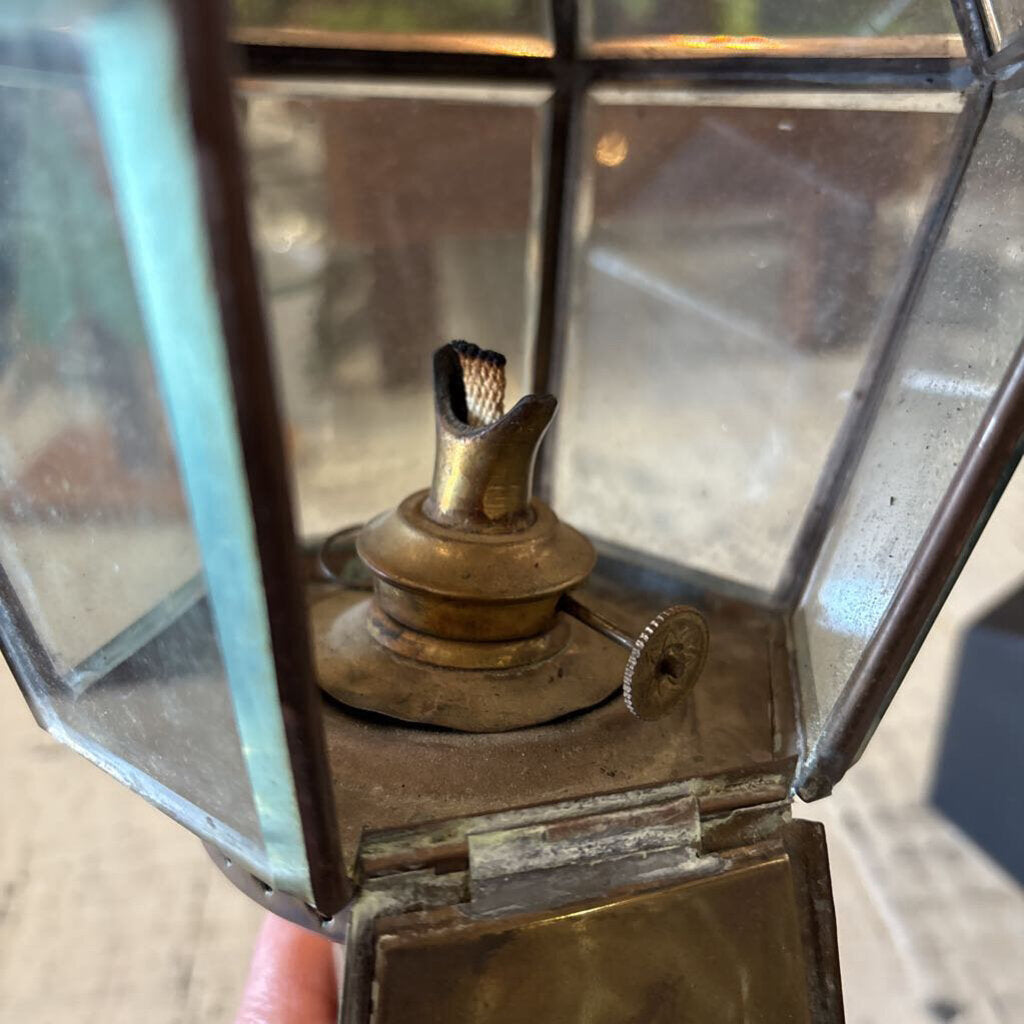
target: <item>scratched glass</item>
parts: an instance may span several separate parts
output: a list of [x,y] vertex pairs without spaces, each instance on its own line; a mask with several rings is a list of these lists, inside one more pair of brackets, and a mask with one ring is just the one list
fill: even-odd
[[963,44],[948,0],[911,0],[895,3],[888,0],[767,0],[757,3],[714,0],[692,3],[664,3],[657,0],[582,0],[580,14],[581,35],[595,53],[602,56],[627,55],[651,57],[774,54],[830,56],[963,56]]
[[[86,77],[33,70],[36,56],[58,63],[66,58],[74,35],[67,31],[51,50],[44,39],[4,35],[9,66],[0,67],[0,373],[0,562],[4,587],[0,628],[6,653],[28,687],[46,728],[194,829],[258,870],[264,862],[262,837],[208,605],[199,553],[154,372]],[[10,612],[19,604],[31,626],[26,634]]]
[[877,416],[799,608],[797,636],[805,715],[810,731],[818,730],[882,619],[1024,335],[1024,191],[1019,187],[1024,167],[1024,93],[998,95],[971,160],[944,240],[929,268],[926,283],[911,315]]
[[1008,44],[1024,30],[1024,0],[982,0],[982,5],[994,51],[998,51]]
[[547,90],[531,88],[364,82],[291,85],[246,81],[239,86],[253,183],[254,235],[261,259],[291,455],[301,534],[310,538],[368,518],[430,483],[433,461],[432,351],[450,339],[465,338],[508,355],[509,405],[525,391],[537,302],[539,221]]
[[549,0],[357,0],[232,0],[236,36],[242,39],[291,45],[311,45],[368,49],[498,53],[542,57],[552,53]]
[[573,320],[565,354],[553,471],[554,499],[560,515],[599,538],[768,592],[779,583],[806,509],[855,390],[869,347],[921,219],[934,180],[948,160],[947,148],[960,99],[925,95],[908,111],[901,95],[608,90],[597,94],[589,104],[585,137],[585,179],[579,199]]

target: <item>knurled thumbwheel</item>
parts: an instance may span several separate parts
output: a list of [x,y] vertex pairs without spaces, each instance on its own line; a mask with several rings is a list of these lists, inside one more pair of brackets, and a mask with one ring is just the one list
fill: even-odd
[[623,677],[623,696],[628,709],[637,719],[657,720],[689,695],[700,676],[706,662],[709,644],[708,626],[702,614],[692,607],[674,606],[661,612],[641,632],[634,642]]

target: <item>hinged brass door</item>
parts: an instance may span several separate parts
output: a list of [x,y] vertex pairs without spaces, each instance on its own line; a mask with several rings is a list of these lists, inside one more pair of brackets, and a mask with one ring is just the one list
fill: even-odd
[[489,1024],[676,1022],[840,1022],[843,1018],[833,910],[823,828],[815,823],[789,821],[785,803],[737,809],[730,829],[718,814],[702,815],[699,798],[687,794],[646,801],[638,793],[638,803],[611,811],[487,827],[486,819],[465,837],[465,859],[403,872],[374,880],[365,891],[373,893],[351,931],[344,1022],[383,1024],[482,1022]]

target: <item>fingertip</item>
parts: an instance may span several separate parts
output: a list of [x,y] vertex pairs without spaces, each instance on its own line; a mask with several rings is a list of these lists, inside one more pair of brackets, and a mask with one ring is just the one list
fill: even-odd
[[257,938],[236,1024],[334,1024],[337,1012],[337,985],[331,942],[325,938],[273,915],[268,915],[264,921]]

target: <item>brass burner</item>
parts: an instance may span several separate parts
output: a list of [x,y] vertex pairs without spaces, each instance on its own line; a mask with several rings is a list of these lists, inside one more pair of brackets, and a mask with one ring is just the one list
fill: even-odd
[[687,695],[701,670],[707,650],[707,630],[699,613],[689,608],[682,613],[690,625],[684,657],[648,656],[656,622],[634,639],[568,596],[588,578],[597,558],[592,543],[531,494],[536,452],[556,410],[553,396],[526,396],[504,415],[504,358],[462,342],[438,349],[434,358],[436,453],[432,485],[370,522],[357,537],[356,551],[372,576],[373,596],[352,606],[350,600],[325,599],[312,608],[318,676],[323,689],[345,704],[400,719],[471,732],[497,732],[538,724],[600,704],[623,684],[616,659],[608,659],[607,638],[633,651],[630,694],[657,694],[659,699],[635,700],[628,706],[639,717],[658,717]]
[[[314,603],[311,613],[316,645],[317,669],[322,688],[348,706],[379,712],[398,719],[439,725],[465,732],[497,733],[543,723],[605,700],[621,686],[621,660],[609,657],[608,644],[600,636],[566,616],[559,616],[552,632],[567,643],[555,654],[516,667],[487,669],[452,667],[442,668],[426,660],[399,655],[373,638],[375,612],[370,601],[363,601],[343,612],[350,599],[343,594]],[[446,649],[453,659],[470,648],[475,658],[493,649],[491,644],[455,643]],[[436,659],[438,647],[451,642],[442,641],[428,655]],[[528,646],[533,640],[519,641]]]

